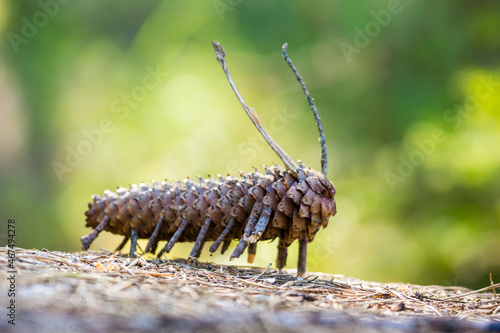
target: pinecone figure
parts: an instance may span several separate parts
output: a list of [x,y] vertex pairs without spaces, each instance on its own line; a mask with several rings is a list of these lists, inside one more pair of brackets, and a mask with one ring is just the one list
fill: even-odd
[[214,241],[209,250],[214,253],[222,243],[221,253],[225,253],[232,240],[237,239],[238,243],[230,258],[238,258],[248,248],[248,261],[252,263],[256,252],[256,243],[260,240],[273,240],[279,237],[277,265],[279,269],[285,267],[288,248],[295,240],[299,240],[299,275],[305,272],[307,242],[311,242],[321,227],[326,227],[330,217],[336,214],[335,187],[326,177],[327,164],[325,139],[316,108],[300,76],[286,53],[287,44],[283,45],[283,56],[296,75],[308,99],[320,131],[322,147],[322,173],[309,168],[299,161],[298,165],[284,152],[264,130],[255,111],[244,102],[234,86],[224,59],[225,53],[220,44],[213,42],[217,58],[246,113],[271,147],[285,164],[286,168],[279,166],[264,167],[264,174],[258,171],[240,174],[240,179],[231,176],[205,179],[199,178],[198,183],[189,179],[184,181],[131,185],[129,189],[120,187],[114,192],[106,190],[102,196],[94,195],[86,213],[86,226],[94,229],[90,234],[81,238],[83,249],[86,250],[102,230],[126,237],[116,250],[121,250],[127,241],[131,239],[130,255],[134,257],[138,238],[149,238],[145,252],[155,253],[159,241],[166,240],[167,244],[157,255],[170,251],[176,242],[195,242],[190,257],[199,257],[205,241]]

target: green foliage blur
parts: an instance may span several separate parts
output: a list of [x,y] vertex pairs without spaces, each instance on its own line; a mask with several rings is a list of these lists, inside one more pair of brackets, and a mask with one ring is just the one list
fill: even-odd
[[[255,108],[265,128],[290,155],[320,170],[320,153],[317,130],[304,95],[281,55],[281,45],[288,41],[290,55],[316,101],[326,133],[329,156],[328,175],[337,188],[337,214],[309,247],[308,269],[372,280],[479,287],[489,284],[488,273],[500,282],[500,1],[298,1],[201,0],[181,1],[138,1],[0,0],[0,192],[1,244],[6,244],[7,218],[16,218],[18,247],[78,252],[81,236],[88,233],[83,215],[92,194],[138,182],[233,173],[280,161],[263,142],[235,98],[214,56],[210,41],[217,40],[224,46],[232,77],[247,103]],[[259,245],[255,264],[265,266],[275,260],[277,243]],[[122,239],[103,232],[91,247],[113,249]],[[177,244],[170,257],[186,257],[193,244]],[[207,247],[201,259],[228,264],[229,254],[209,256]],[[297,244],[289,252],[288,267],[296,268]],[[246,264],[244,256],[231,264]]]

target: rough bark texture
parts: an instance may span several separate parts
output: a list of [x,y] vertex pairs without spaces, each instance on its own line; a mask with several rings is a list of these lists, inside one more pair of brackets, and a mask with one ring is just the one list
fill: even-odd
[[[8,279],[12,273],[0,269],[3,314],[0,323],[0,332],[332,332],[500,332],[500,298],[491,293],[480,293],[459,287],[421,286],[398,283],[385,284],[363,281],[338,275],[310,273],[303,279],[297,279],[294,270],[281,273],[273,270],[202,263],[197,267],[188,266],[186,260],[165,261],[124,258],[104,252],[67,253],[33,250],[15,249],[15,282],[16,326],[9,325],[6,317]],[[7,267],[9,258],[6,248],[0,248],[0,266]]]

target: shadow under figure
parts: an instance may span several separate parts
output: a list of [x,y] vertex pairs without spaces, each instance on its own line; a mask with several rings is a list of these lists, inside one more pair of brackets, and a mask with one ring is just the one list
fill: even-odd
[[158,257],[171,250],[175,242],[195,242],[189,258],[199,258],[205,241],[214,241],[210,248],[213,253],[222,244],[221,254],[225,252],[234,238],[239,241],[229,260],[237,258],[248,248],[248,262],[252,263],[256,253],[256,241],[279,239],[276,267],[280,270],[285,266],[288,246],[295,240],[299,240],[298,274],[303,276],[306,270],[307,244],[313,240],[318,230],[327,226],[330,217],[336,215],[335,188],[327,178],[327,153],[325,137],[316,107],[302,79],[287,54],[287,43],[283,45],[282,52],[284,59],[293,71],[307,98],[319,130],[322,150],[322,172],[315,171],[301,162],[296,163],[264,130],[254,109],[247,105],[234,85],[225,61],[225,51],[217,41],[212,43],[218,60],[234,93],[252,122],[284,164],[285,168],[278,165],[269,167],[264,166],[265,174],[258,171],[240,174],[241,178],[231,176],[206,179],[200,177],[198,182],[187,179],[183,181],[142,183],[138,185],[131,185],[130,189],[120,187],[114,192],[106,190],[103,196],[94,195],[86,213],[86,226],[94,229],[90,234],[81,238],[82,246],[85,251],[103,229],[126,237],[115,251],[121,250],[130,238],[130,256],[135,256],[138,238],[150,238],[145,251],[155,254],[159,240],[168,240],[167,245],[158,253]]

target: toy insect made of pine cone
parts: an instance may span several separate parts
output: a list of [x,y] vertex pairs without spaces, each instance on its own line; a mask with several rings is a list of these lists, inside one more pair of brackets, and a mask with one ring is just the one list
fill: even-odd
[[238,258],[248,247],[248,262],[253,262],[256,252],[256,242],[262,240],[272,240],[279,238],[277,262],[277,268],[281,270],[286,265],[287,249],[295,239],[299,241],[298,273],[302,275],[306,272],[307,244],[313,240],[318,230],[327,226],[330,217],[336,215],[335,188],[326,177],[327,167],[327,154],[325,138],[317,110],[302,79],[287,54],[287,44],[283,45],[282,52],[284,59],[293,71],[308,100],[319,130],[322,149],[322,172],[315,171],[301,162],[295,163],[291,158],[264,130],[254,109],[246,104],[234,85],[225,61],[225,51],[217,41],[212,43],[218,60],[238,100],[255,126],[270,146],[284,163],[285,167],[278,166],[264,167],[264,173],[258,172],[242,173],[240,178],[230,176],[216,178],[170,182],[166,181],[159,183],[131,185],[130,189],[120,187],[114,192],[106,190],[103,195],[94,195],[86,213],[86,226],[94,229],[90,234],[81,238],[82,246],[85,251],[103,229],[126,237],[116,250],[121,250],[127,241],[131,240],[130,255],[134,257],[138,238],[150,238],[145,251],[155,253],[159,240],[168,240],[167,245],[158,253],[158,257],[171,250],[175,242],[195,242],[189,257],[198,258],[205,242],[214,241],[209,250],[214,253],[222,243],[222,254],[227,250],[232,240],[237,239],[238,243],[230,258]]

